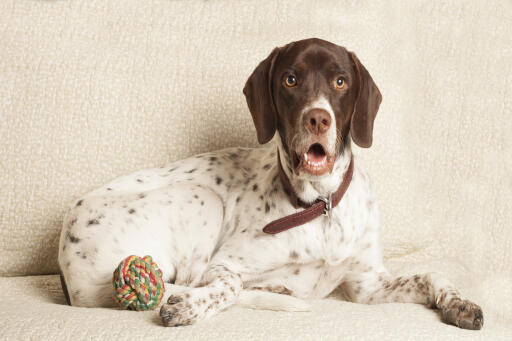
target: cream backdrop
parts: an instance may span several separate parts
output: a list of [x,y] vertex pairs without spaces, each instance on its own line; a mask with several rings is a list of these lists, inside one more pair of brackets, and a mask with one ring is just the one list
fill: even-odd
[[376,122],[373,148],[360,151],[373,180],[381,211],[385,261],[395,273],[440,270],[479,303],[493,320],[512,323],[512,144],[512,6],[510,1],[445,2],[441,1],[253,1],[25,1],[3,0],[0,4],[0,275],[9,276],[57,273],[57,246],[63,213],[70,201],[117,176],[211,150],[231,146],[256,146],[255,132],[242,92],[244,82],[258,62],[267,56],[273,47],[295,40],[314,36],[338,43],[357,53],[384,95]]

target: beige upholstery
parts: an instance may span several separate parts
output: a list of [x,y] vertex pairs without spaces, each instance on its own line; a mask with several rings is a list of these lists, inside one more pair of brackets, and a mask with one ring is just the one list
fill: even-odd
[[163,328],[157,312],[138,312],[96,308],[78,308],[66,306],[62,295],[58,275],[42,276],[18,277],[0,279],[0,291],[7,294],[3,299],[0,311],[0,339],[11,340],[29,339],[40,340],[179,340],[247,340],[264,341],[302,340],[306,341],[319,340],[428,340],[511,340],[512,332],[504,324],[487,318],[485,327],[479,331],[462,330],[440,322],[438,313],[418,305],[393,303],[371,306],[346,302],[340,302],[337,295],[328,299],[313,301],[313,311],[302,313],[280,312],[246,309],[238,307],[233,307],[210,319],[189,327]]
[[80,309],[62,306],[62,297],[55,277],[0,278],[1,291],[10,303],[0,307],[0,335],[53,339],[57,336],[95,338],[128,337],[122,327],[144,339],[167,337],[203,337],[273,339],[349,336],[360,340],[363,332],[375,339],[387,336],[449,337],[472,335],[498,336],[510,331],[512,320],[512,119],[512,39],[512,6],[509,1],[484,2],[410,1],[392,4],[386,1],[146,1],[1,1],[0,6],[0,276],[55,275],[58,238],[64,209],[73,199],[117,176],[201,152],[229,146],[257,144],[254,131],[241,89],[251,70],[276,46],[314,35],[353,49],[372,75],[384,97],[375,125],[374,146],[368,150],[359,150],[372,177],[381,210],[385,261],[394,272],[441,271],[485,310],[484,331],[468,333],[439,323],[437,313],[412,305],[386,305],[370,307],[332,301],[317,302],[312,314],[273,313],[235,308],[200,326],[175,330],[160,328],[155,314]]

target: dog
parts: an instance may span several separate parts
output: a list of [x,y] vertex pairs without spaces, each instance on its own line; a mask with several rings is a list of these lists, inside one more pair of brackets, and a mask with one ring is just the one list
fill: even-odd
[[274,50],[256,68],[247,81],[243,90],[255,127],[260,148],[232,148],[199,155],[154,169],[144,170],[117,179],[73,202],[64,218],[59,247],[59,263],[64,291],[70,305],[85,307],[112,307],[112,273],[121,260],[130,255],[151,255],[163,272],[166,293],[159,314],[165,326],[189,325],[212,316],[233,304],[257,308],[296,311],[309,310],[307,299],[323,298],[339,286],[349,301],[370,304],[389,302],[407,302],[423,304],[440,310],[443,321],[467,329],[480,329],[483,325],[482,308],[463,297],[449,281],[436,273],[394,277],[384,268],[379,237],[379,217],[369,177],[351,151],[352,142],[365,149],[372,145],[373,125],[382,97],[372,77],[354,53],[330,42],[314,38],[293,42]]

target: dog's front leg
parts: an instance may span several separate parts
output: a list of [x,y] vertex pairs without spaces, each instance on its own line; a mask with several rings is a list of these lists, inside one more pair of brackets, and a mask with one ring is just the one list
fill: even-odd
[[189,325],[199,320],[205,319],[235,303],[238,295],[242,288],[242,281],[238,275],[230,271],[224,265],[211,265],[204,274],[201,281],[201,287],[195,288],[176,294],[171,295],[168,299],[167,303],[162,305],[160,315],[165,326],[174,326]]
[[452,283],[437,273],[429,273],[418,275],[393,277],[387,272],[367,272],[347,278],[341,285],[348,298],[355,302],[371,304],[394,302],[425,304],[433,308],[438,308],[441,312],[442,319],[446,322],[465,329],[480,329],[483,325],[483,318],[482,309],[477,305],[462,297]]

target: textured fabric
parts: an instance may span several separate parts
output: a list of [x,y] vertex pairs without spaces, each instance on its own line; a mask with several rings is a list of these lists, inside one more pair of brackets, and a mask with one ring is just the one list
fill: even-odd
[[329,299],[317,300],[312,303],[313,308],[312,312],[278,312],[246,309],[238,307],[233,307],[209,319],[192,326],[169,328],[163,327],[157,311],[142,312],[95,308],[79,308],[66,306],[57,275],[4,278],[0,278],[0,291],[3,295],[0,311],[0,338],[7,340],[162,340],[170,341],[175,340],[259,340],[271,341],[302,340],[426,340],[512,340],[512,329],[508,326],[501,325],[492,319],[486,319],[484,328],[479,331],[464,330],[442,323],[437,312],[419,305],[394,303],[369,306],[342,301],[335,295]]
[[[451,268],[443,268],[443,262],[423,269],[444,272],[459,288],[470,283],[471,297],[484,308],[487,321],[511,322],[512,310],[512,140],[512,62],[512,6],[510,2],[380,1],[150,1],[27,1],[3,0],[0,7],[0,275],[52,274],[57,272],[57,245],[64,210],[73,199],[117,176],[143,168],[149,168],[196,153],[236,145],[256,145],[254,128],[241,91],[247,77],[272,48],[290,41],[314,36],[335,42],[355,51],[381,90],[384,99],[376,121],[373,148],[358,151],[366,160],[381,209],[385,263],[420,264],[437,260],[454,260],[465,275],[454,279]],[[51,302],[40,302],[38,313],[29,313],[30,303],[13,302],[20,315],[18,326],[27,314],[33,323],[43,324],[45,312],[53,311],[63,319],[73,308],[51,306]],[[402,329],[424,321],[411,322],[412,316],[425,315],[421,307],[399,308],[392,305],[379,307],[384,322],[399,315],[407,321]],[[365,329],[387,324],[367,315],[367,320],[353,321],[345,327]],[[354,307],[340,312],[340,320],[374,307]],[[119,321],[114,312],[99,310],[98,321]],[[333,326],[329,317],[317,318],[318,326]],[[252,311],[245,322],[267,314]],[[30,294],[34,297],[43,292],[39,287]],[[146,317],[146,324],[155,324],[155,318]],[[302,318],[284,314],[291,321]],[[329,315],[333,302],[324,307]],[[295,324],[292,332],[304,331]],[[164,330],[161,335],[179,332]]]

